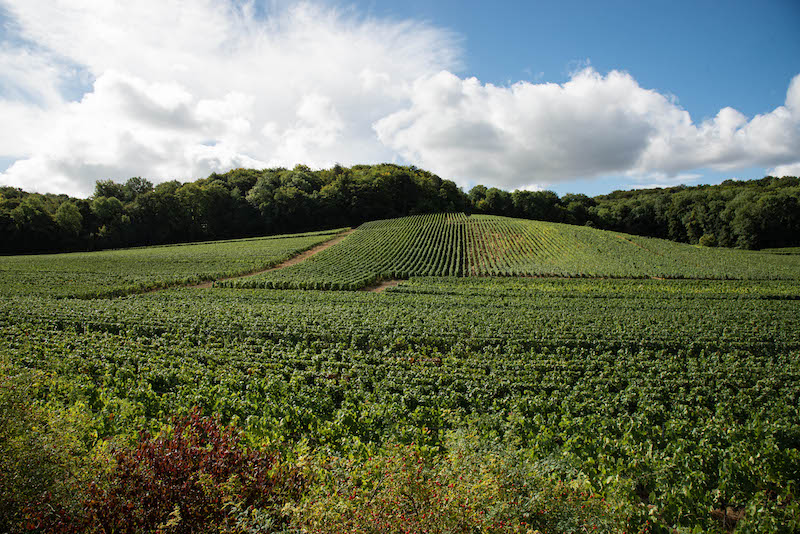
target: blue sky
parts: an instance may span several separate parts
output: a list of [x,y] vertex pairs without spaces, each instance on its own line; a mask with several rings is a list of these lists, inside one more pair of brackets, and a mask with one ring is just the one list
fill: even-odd
[[783,103],[789,82],[800,70],[800,2],[794,0],[742,1],[672,0],[668,2],[605,0],[601,2],[566,0],[551,2],[488,2],[469,0],[407,0],[403,2],[364,1],[357,4],[365,12],[377,16],[418,18],[455,31],[463,37],[464,68],[457,73],[495,84],[513,83],[519,80],[565,82],[576,67],[588,60],[600,73],[615,69],[629,71],[642,86],[675,95],[681,105],[697,119],[714,116],[722,107],[731,106],[749,116],[771,110]]
[[427,168],[467,189],[477,183],[506,188],[538,188],[595,194],[637,187],[720,182],[725,179],[800,172],[800,1],[543,2],[409,1],[280,1],[198,0],[187,5],[175,0],[142,0],[131,6],[99,0],[65,0],[56,6],[45,0],[0,0],[0,114],[5,122],[0,135],[0,183],[31,190],[90,195],[96,179],[144,176],[155,182],[171,179],[190,180],[236,167],[351,164],[390,161]]
[[[357,4],[360,10],[372,16],[421,19],[452,30],[463,38],[464,64],[458,73],[500,86],[522,81],[564,83],[575,69],[589,63],[601,73],[616,69],[630,72],[642,86],[670,95],[697,120],[712,118],[723,107],[730,106],[751,117],[783,105],[789,83],[800,71],[800,2],[795,0],[747,1],[675,0],[668,2],[622,0],[537,2],[517,1],[490,3],[472,0],[408,0],[401,2],[366,0]],[[560,194],[571,192],[602,194],[617,188],[626,188],[626,180],[620,176],[555,184],[551,188]],[[763,177],[765,168],[754,167],[722,172],[704,169],[697,183],[718,183],[733,176],[747,179]]]

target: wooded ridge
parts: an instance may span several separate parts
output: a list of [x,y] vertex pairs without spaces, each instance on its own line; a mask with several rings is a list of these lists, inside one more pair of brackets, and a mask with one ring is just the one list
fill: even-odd
[[451,181],[412,166],[381,164],[314,170],[300,164],[292,169],[238,169],[190,182],[168,181],[155,186],[147,180],[136,176],[121,184],[106,180],[97,181],[94,194],[86,200],[65,195],[29,193],[14,187],[0,187],[0,253],[46,252],[99,249],[234,238],[360,225],[365,221],[425,213],[452,212],[481,213],[588,226],[703,245],[759,249],[800,245],[800,179],[793,177],[770,177],[749,181],[727,180],[721,184],[623,191],[592,197],[581,194],[558,195],[551,191],[509,191],[477,185],[466,193]]

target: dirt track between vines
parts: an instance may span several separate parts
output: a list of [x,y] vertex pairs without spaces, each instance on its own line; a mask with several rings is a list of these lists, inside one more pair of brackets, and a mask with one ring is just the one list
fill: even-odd
[[361,291],[373,292],[374,293],[379,293],[390,287],[396,287],[403,280],[385,280],[373,285],[362,288]]
[[354,232],[354,228],[338,234],[334,238],[319,244],[284,261],[274,266],[240,275],[218,279],[213,281],[208,281],[193,285],[186,286],[186,287],[199,289],[212,288],[214,281],[222,281],[249,277],[295,265],[316,254],[339,243],[349,235]]

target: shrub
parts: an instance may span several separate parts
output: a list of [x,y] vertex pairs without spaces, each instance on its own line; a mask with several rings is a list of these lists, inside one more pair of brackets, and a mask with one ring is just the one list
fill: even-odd
[[231,426],[223,426],[218,418],[204,417],[196,410],[186,417],[174,419],[172,430],[156,436],[144,433],[135,448],[123,448],[114,453],[116,464],[103,483],[91,486],[92,498],[87,502],[86,530],[118,533],[155,531],[180,533],[197,532],[246,532],[254,521],[261,525],[276,526],[286,522],[282,512],[285,501],[299,497],[303,481],[296,471],[282,465],[277,453],[244,449],[241,443],[241,432]]
[[50,380],[46,375],[18,369],[0,364],[0,532],[15,532],[35,530],[57,531],[69,522],[67,518],[81,510],[82,491],[91,471],[88,449],[82,438],[89,426],[81,403],[67,409],[46,405],[36,400],[36,391],[47,386]]
[[392,445],[364,461],[349,459],[325,459],[318,470],[316,482],[297,510],[296,519],[299,527],[309,532],[321,534],[340,532],[361,533],[461,533],[484,532],[508,533],[523,532],[622,532],[624,521],[602,496],[593,493],[584,481],[552,479],[537,466],[525,460],[520,453],[502,450],[489,450],[471,441],[458,439],[450,442],[449,452],[426,457],[414,446]]

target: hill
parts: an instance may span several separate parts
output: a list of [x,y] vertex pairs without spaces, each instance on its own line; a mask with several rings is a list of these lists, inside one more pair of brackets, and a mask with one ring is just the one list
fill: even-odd
[[752,249],[800,246],[800,179],[792,177],[770,177],[748,181],[726,181],[720,185],[685,186],[618,192],[591,198],[582,194],[558,195],[551,191],[509,191],[477,185],[466,193],[453,182],[412,166],[381,164],[313,170],[299,164],[293,169],[238,169],[190,182],[166,181],[155,186],[147,180],[135,176],[123,184],[105,180],[97,181],[94,195],[87,199],[70,198],[66,195],[30,194],[15,188],[0,186],[0,254],[98,249],[237,238],[358,225],[371,220],[428,213],[465,212],[580,225],[695,244]]
[[416,276],[532,276],[539,277],[737,279],[759,280],[800,278],[800,262],[797,257],[728,249],[715,249],[571,225],[485,215],[467,216],[461,213],[411,216],[365,223],[338,245],[292,267],[255,276],[225,282],[218,285],[246,288],[357,289],[387,279],[405,279]]
[[218,286],[245,288],[321,289],[356,290],[382,281],[423,276],[446,277],[516,277],[726,279],[753,280],[800,280],[800,256],[787,250],[762,252],[702,247],[572,225],[486,215],[467,216],[463,213],[439,213],[373,221],[363,224],[340,243],[289,267],[254,275],[343,233],[344,229],[243,239],[91,252],[0,257],[0,295],[31,295],[90,298],[128,294],[161,288],[215,281]]
[[341,233],[340,229],[301,234],[283,235],[256,238],[78,253],[6,256],[0,258],[0,297],[27,296],[93,298],[115,296],[181,285],[188,285],[251,273],[272,267],[314,246],[331,239]]
[[[399,526],[390,532],[668,532],[797,532],[800,503],[796,498],[800,434],[800,255],[783,250],[768,253],[713,249],[570,225],[494,216],[439,213],[372,221],[355,229],[98,252],[0,257],[0,532],[27,532],[33,523],[48,532],[163,531],[165,521],[187,531],[201,523],[226,531],[351,532],[375,532],[376,516]],[[282,288],[356,289],[385,277],[412,278],[384,292],[295,290]],[[222,282],[215,287],[197,282],[244,274],[253,276]]]

